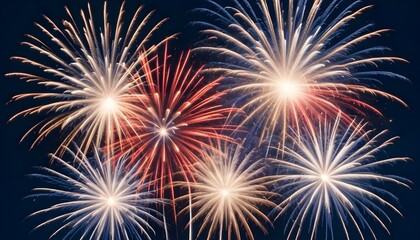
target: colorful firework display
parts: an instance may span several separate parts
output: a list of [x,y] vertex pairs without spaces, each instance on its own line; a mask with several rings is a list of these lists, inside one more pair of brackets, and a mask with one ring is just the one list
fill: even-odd
[[[198,154],[202,152],[202,147],[211,148],[208,141],[212,139],[230,139],[229,137],[221,134],[224,130],[229,130],[230,126],[224,125],[233,109],[224,107],[217,102],[226,94],[215,90],[222,79],[216,79],[209,82],[204,82],[204,77],[199,75],[202,68],[196,69],[190,66],[189,59],[190,52],[183,54],[177,59],[170,59],[167,44],[163,55],[154,57],[150,60],[145,57],[142,61],[142,70],[132,78],[137,84],[137,92],[144,97],[138,99],[134,117],[129,119],[127,128],[133,130],[121,141],[115,144],[122,146],[123,151],[132,150],[131,157],[132,162],[141,161],[137,170],[150,174],[151,179],[156,180],[156,186],[162,197],[164,188],[166,184],[172,185],[174,174],[179,171],[184,179],[194,179],[190,169],[191,165],[199,160]],[[172,190],[172,199],[174,195]],[[171,63],[175,63],[172,67]]]
[[[48,26],[35,23],[44,35],[29,35],[24,45],[37,52],[37,56],[11,58],[33,67],[6,75],[40,85],[41,92],[34,91],[15,95],[12,100],[39,99],[39,103],[15,114],[9,120],[34,115],[45,118],[33,126],[22,138],[37,134],[31,148],[51,135],[60,134],[59,148],[52,150],[50,163],[59,169],[41,166],[33,176],[47,187],[36,187],[28,198],[48,202],[49,206],[30,214],[28,219],[46,219],[35,225],[34,232],[49,228],[48,237],[55,239],[179,239],[188,230],[188,239],[258,239],[261,234],[278,239],[332,239],[377,238],[381,233],[393,234],[389,226],[395,215],[403,216],[399,209],[398,198],[387,186],[392,184],[410,188],[411,181],[391,173],[394,165],[409,160],[405,157],[389,157],[386,150],[398,137],[383,140],[388,130],[378,129],[366,120],[372,115],[385,119],[378,101],[395,102],[406,108],[406,103],[398,97],[378,87],[384,79],[405,80],[404,76],[381,68],[381,63],[406,61],[389,53],[386,47],[369,44],[388,30],[358,23],[359,16],[372,6],[348,0],[239,0],[225,1],[211,0],[193,11],[203,18],[192,22],[198,38],[192,50],[171,47],[176,34],[156,37],[163,24],[170,25],[170,19],[154,20],[155,13],[144,6],[139,7],[133,15],[125,14],[125,3],[115,10],[104,2],[102,10],[89,6],[77,17],[66,7],[67,18],[61,25],[45,16]],[[167,216],[166,207],[173,209],[173,219]],[[283,229],[280,234],[272,229]]]

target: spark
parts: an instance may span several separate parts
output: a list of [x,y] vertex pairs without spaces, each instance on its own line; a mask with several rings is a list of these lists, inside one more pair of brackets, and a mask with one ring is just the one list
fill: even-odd
[[115,100],[114,98],[109,96],[110,97],[106,97],[103,101],[102,106],[103,113],[107,115],[107,114],[111,114],[115,113],[118,109],[118,104]]
[[165,127],[161,127],[163,128],[160,128],[159,133],[162,137],[166,137],[168,134],[168,132],[166,128]]
[[115,199],[112,195],[111,197],[108,197],[107,202],[108,206],[112,208],[116,203]]
[[321,180],[325,183],[330,181],[330,179],[329,175],[325,174],[321,174]]
[[284,79],[279,79],[277,84],[278,96],[280,98],[284,98],[288,100],[286,101],[290,101],[294,99],[298,99],[301,90],[298,84],[296,83],[292,80],[287,79],[283,80]]
[[222,188],[220,192],[223,198],[224,197],[228,197],[230,193],[229,189],[223,188]]

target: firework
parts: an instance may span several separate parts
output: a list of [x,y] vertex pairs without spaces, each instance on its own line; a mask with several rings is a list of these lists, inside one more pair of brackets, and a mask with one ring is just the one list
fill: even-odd
[[[142,62],[142,69],[134,81],[138,82],[138,91],[146,97],[138,99],[136,115],[129,119],[130,124],[129,128],[133,130],[120,142],[116,143],[125,150],[132,150],[131,158],[133,163],[141,160],[138,168],[140,172],[150,173],[150,177],[162,197],[167,184],[172,185],[174,172],[181,172],[184,179],[192,179],[190,166],[198,160],[198,155],[203,151],[202,147],[209,148],[208,139],[229,139],[229,137],[222,135],[222,131],[231,128],[226,124],[231,108],[226,108],[218,103],[219,99],[224,96],[224,92],[216,92],[215,88],[219,85],[220,78],[205,83],[204,77],[199,75],[202,68],[196,70],[189,64],[189,52],[174,60],[177,64],[173,67],[170,66],[168,51],[168,46],[166,45],[162,59],[158,56],[148,60],[144,58]],[[174,198],[173,187],[171,187],[172,200]]]
[[[205,22],[197,22],[206,28],[203,32],[207,38],[197,50],[212,54],[217,54],[218,61],[209,71],[223,73],[232,78],[232,89],[240,95],[238,102],[243,102],[242,109],[249,114],[242,124],[255,120],[261,128],[261,141],[268,139],[271,143],[273,133],[282,139],[279,143],[283,145],[287,134],[286,130],[293,126],[299,130],[299,125],[311,123],[311,118],[322,119],[326,116],[335,117],[340,110],[359,114],[369,111],[381,114],[377,108],[359,98],[362,93],[389,98],[404,104],[401,100],[387,93],[367,86],[376,82],[378,78],[387,77],[405,78],[394,73],[374,69],[370,70],[367,66],[376,65],[381,62],[405,61],[397,57],[381,56],[386,47],[376,46],[367,47],[364,42],[387,31],[383,30],[371,31],[372,23],[352,31],[345,27],[371,6],[358,8],[359,1],[353,2],[348,6],[344,6],[344,1],[333,0],[330,4],[317,0],[311,5],[305,0],[291,0],[287,1],[273,0],[259,0],[257,4],[242,0],[238,0],[236,7],[223,7],[210,0],[211,9],[198,9],[218,18],[217,23]],[[352,120],[347,114],[343,114],[342,118],[348,123]],[[220,61],[221,57],[226,57],[226,62]]]
[[[25,110],[15,115],[11,119],[43,112],[56,114],[55,116],[45,119],[34,126],[24,135],[23,139],[31,132],[38,131],[38,135],[33,143],[32,147],[55,129],[64,130],[66,136],[62,142],[62,146],[68,146],[72,141],[80,139],[80,146],[85,153],[92,145],[111,144],[116,137],[122,137],[122,125],[132,113],[131,99],[139,97],[129,93],[134,86],[129,80],[143,57],[138,54],[142,49],[145,56],[158,46],[153,46],[146,50],[145,46],[151,36],[165,20],[159,22],[148,30],[147,23],[152,19],[152,11],[141,18],[143,14],[142,7],[138,8],[127,27],[123,23],[124,3],[120,8],[114,29],[108,21],[107,6],[105,1],[103,12],[103,26],[96,26],[94,20],[91,9],[89,4],[87,14],[82,9],[80,25],[66,7],[69,20],[63,20],[63,29],[46,16],[45,18],[51,29],[40,24],[35,24],[47,37],[48,41],[28,34],[29,41],[22,44],[40,53],[39,61],[24,57],[12,57],[24,63],[32,65],[42,70],[43,74],[18,72],[7,74],[11,76],[17,76],[24,80],[44,86],[45,92],[26,93],[15,96],[12,100],[18,100],[27,98],[36,99],[48,99],[54,101],[46,104],[42,103],[36,106]],[[64,152],[63,148],[56,151]]]
[[269,192],[266,187],[273,179],[264,175],[265,168],[262,163],[262,159],[255,161],[255,152],[244,153],[244,149],[239,145],[235,146],[219,142],[217,146],[213,150],[207,151],[202,160],[194,166],[194,175],[197,182],[191,183],[182,183],[183,186],[190,186],[191,190],[190,195],[186,195],[179,198],[178,200],[191,199],[191,205],[183,209],[180,214],[189,211],[195,211],[189,223],[191,224],[198,219],[202,219],[201,225],[197,235],[200,236],[206,228],[208,230],[207,239],[213,239],[216,234],[221,239],[226,238],[225,232],[228,240],[236,235],[236,239],[241,239],[241,229],[245,229],[245,233],[249,239],[254,239],[253,235],[253,231],[250,226],[253,224],[259,228],[265,233],[267,233],[264,223],[272,223],[259,207],[271,207],[275,206],[269,198],[276,196]]
[[162,201],[151,197],[152,193],[145,190],[148,185],[138,181],[138,175],[135,168],[127,169],[125,155],[112,167],[106,156],[95,149],[93,158],[88,159],[78,147],[77,152],[66,150],[74,159],[75,167],[54,155],[55,162],[63,168],[59,172],[49,168],[41,168],[42,173],[32,175],[42,179],[53,187],[35,188],[36,193],[28,197],[36,199],[45,197],[50,201],[57,199],[59,203],[31,214],[30,216],[46,215],[49,219],[38,225],[35,229],[59,222],[61,226],[49,238],[72,239],[143,239],[142,235],[147,239],[151,239],[150,234],[153,230],[152,223],[161,224],[160,220],[152,214],[158,213],[147,205],[161,205]]
[[[356,229],[363,240],[369,234],[376,239],[375,233],[369,222],[370,219],[379,224],[389,233],[385,221],[391,221],[384,208],[390,209],[401,215],[391,201],[397,202],[397,198],[391,193],[383,189],[383,183],[394,183],[408,187],[408,181],[397,176],[380,174],[377,169],[386,165],[408,160],[406,158],[398,157],[379,159],[376,156],[396,139],[396,137],[381,142],[386,130],[375,134],[371,131],[365,131],[366,125],[361,123],[346,128],[340,127],[340,117],[337,117],[335,123],[326,123],[314,129],[307,128],[302,134],[292,133],[290,145],[294,148],[285,147],[284,157],[288,160],[274,160],[278,165],[281,171],[279,175],[282,179],[279,183],[282,194],[287,199],[280,205],[285,207],[279,216],[287,211],[288,220],[287,229],[289,229],[288,238],[298,238],[307,228],[312,240],[323,231],[318,231],[321,225],[326,229],[324,237],[328,239],[335,236],[333,231],[335,225],[341,226],[348,240],[352,238],[350,229]],[[335,224],[332,218],[336,218]]]

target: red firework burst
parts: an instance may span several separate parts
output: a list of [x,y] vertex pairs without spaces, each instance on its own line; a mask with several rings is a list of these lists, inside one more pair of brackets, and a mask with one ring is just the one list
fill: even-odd
[[226,92],[217,92],[216,88],[220,83],[221,77],[207,82],[200,74],[202,67],[196,70],[189,64],[190,52],[184,53],[177,59],[173,59],[176,64],[173,68],[169,62],[170,56],[166,45],[163,57],[158,55],[151,59],[144,58],[142,62],[142,68],[133,80],[138,86],[136,90],[143,97],[139,97],[135,117],[126,121],[130,125],[126,127],[130,134],[117,144],[122,148],[122,152],[131,151],[131,164],[140,161],[138,170],[147,174],[160,196],[163,197],[165,188],[170,188],[172,200],[174,199],[173,182],[175,172],[179,172],[182,179],[193,180],[191,165],[199,160],[199,156],[203,154],[203,149],[212,148],[208,140],[233,140],[222,133],[227,130],[232,130],[234,126],[226,125],[230,113],[235,109],[223,107],[218,101]]

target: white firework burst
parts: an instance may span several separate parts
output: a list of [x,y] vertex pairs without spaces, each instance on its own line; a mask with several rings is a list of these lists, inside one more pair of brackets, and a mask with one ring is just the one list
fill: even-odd
[[[368,94],[389,98],[405,105],[403,101],[392,95],[372,87],[376,82],[384,77],[405,78],[397,74],[379,69],[372,69],[368,66],[376,66],[382,62],[405,61],[404,59],[385,55],[386,47],[363,44],[370,39],[376,37],[387,31],[386,29],[372,30],[372,24],[360,26],[353,21],[372,6],[358,8],[360,1],[286,0],[259,0],[255,1],[235,0],[233,5],[224,7],[213,1],[209,1],[210,7],[197,9],[213,16],[218,20],[197,21],[197,25],[202,26],[205,38],[196,49],[207,54],[216,55],[217,59],[208,71],[221,73],[231,79],[229,88],[237,93],[236,98],[240,108],[248,114],[242,124],[255,121],[260,128],[261,142],[276,136],[281,138],[280,145],[284,145],[288,127],[293,125],[297,130],[300,125],[310,124],[313,118],[335,117],[340,110],[344,121],[351,122],[351,117],[347,114],[355,112],[362,114],[368,112],[382,113],[362,96]],[[349,23],[354,23],[355,28],[348,27]]]
[[85,153],[93,144],[99,146],[105,143],[109,146],[116,137],[120,138],[124,132],[122,125],[132,113],[133,104],[140,95],[131,91],[136,84],[130,80],[143,58],[152,51],[166,39],[154,46],[145,48],[151,36],[162,24],[165,20],[160,21],[148,28],[153,12],[143,14],[143,7],[139,7],[131,19],[128,25],[123,24],[124,2],[119,10],[117,21],[113,29],[108,20],[107,5],[105,1],[103,12],[103,26],[95,25],[93,12],[89,4],[87,13],[82,10],[80,19],[75,18],[67,7],[68,20],[63,20],[61,28],[49,18],[45,17],[50,27],[45,27],[36,22],[36,26],[44,33],[48,40],[28,34],[29,41],[22,43],[40,54],[38,60],[25,57],[15,57],[11,58],[36,67],[42,70],[42,74],[38,74],[35,69],[33,73],[17,72],[8,74],[8,76],[17,76],[28,82],[34,82],[45,87],[43,92],[26,93],[14,96],[13,101],[27,98],[36,99],[49,99],[50,103],[40,102],[38,105],[22,111],[11,118],[11,120],[21,116],[43,113],[56,114],[40,122],[31,128],[22,139],[35,130],[38,134],[32,147],[55,129],[63,129],[65,137],[61,145],[66,147],[73,141],[78,140],[80,146]]
[[[285,160],[272,160],[280,169],[279,175],[280,179],[278,191],[287,198],[280,205],[284,208],[278,217],[287,216],[288,239],[301,237],[302,232],[308,231],[312,239],[321,236],[326,239],[334,238],[334,226],[341,226],[346,237],[350,240],[354,237],[348,229],[355,229],[363,240],[368,234],[376,239],[375,231],[371,226],[371,221],[377,223],[389,233],[385,222],[391,221],[386,210],[391,210],[401,215],[395,204],[398,200],[396,196],[383,188],[385,183],[392,183],[408,187],[409,181],[398,176],[381,174],[378,168],[386,165],[408,160],[408,158],[402,157],[382,158],[378,159],[377,155],[386,147],[393,143],[397,136],[382,142],[381,140],[388,131],[383,131],[376,134],[369,130],[365,130],[367,124],[353,122],[353,126],[346,128],[340,127],[340,116],[338,116],[334,124],[326,122],[315,128],[306,128],[301,132],[292,134],[290,138],[290,148],[285,146],[284,153]],[[319,230],[322,225],[326,229],[325,233]]]
[[30,217],[42,215],[48,216],[48,220],[36,226],[34,230],[54,224],[60,223],[60,227],[51,234],[50,238],[71,239],[151,239],[151,233],[155,233],[152,225],[161,225],[160,214],[149,205],[156,206],[161,205],[163,200],[154,199],[153,194],[147,190],[148,184],[140,183],[136,168],[127,169],[126,155],[122,157],[113,165],[106,155],[102,154],[96,148],[94,157],[89,159],[78,147],[76,152],[67,149],[68,153],[74,158],[73,165],[56,156],[53,156],[54,162],[62,168],[58,171],[44,167],[39,169],[43,172],[32,176],[39,178],[52,187],[34,188],[35,193],[28,198],[39,199],[46,199],[51,202],[59,201],[52,206],[32,213]]
[[[237,239],[241,239],[241,236],[245,235],[250,239],[254,239],[253,231],[250,226],[253,224],[267,234],[265,223],[271,224],[270,219],[265,215],[260,207],[276,207],[270,198],[277,196],[268,191],[266,186],[272,182],[273,178],[269,176],[264,176],[265,168],[262,163],[262,159],[255,161],[255,151],[245,154],[242,145],[232,146],[227,143],[223,144],[220,141],[216,146],[203,155],[203,161],[194,165],[193,169],[195,181],[191,183],[182,183],[183,187],[188,185],[191,189],[191,194],[179,198],[178,200],[191,199],[191,205],[183,209],[179,214],[189,211],[193,212],[189,224],[193,224],[197,219],[202,219],[197,236],[199,236],[207,229],[207,239],[212,239],[217,236],[221,239],[232,239],[235,235]],[[246,232],[241,233],[242,227]]]

